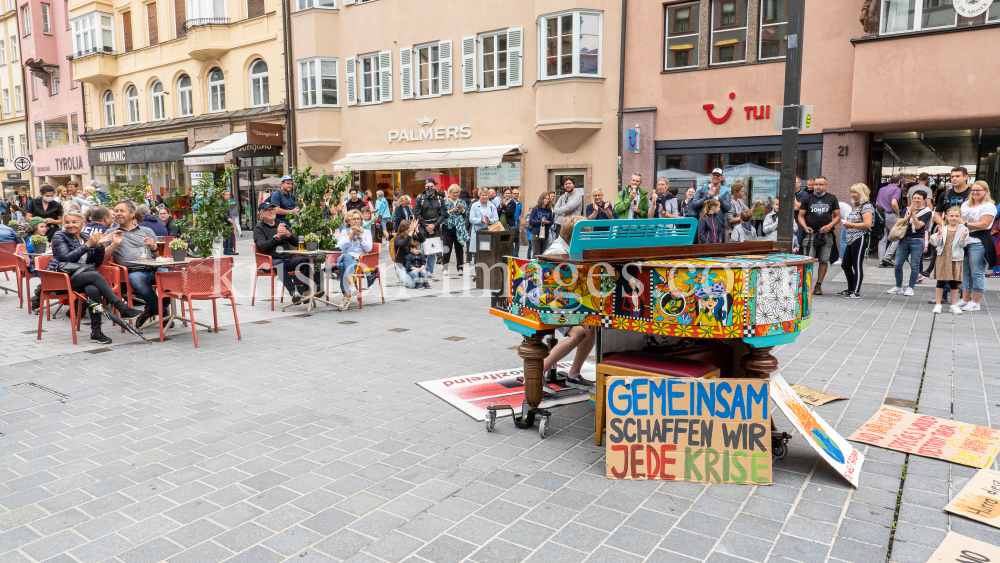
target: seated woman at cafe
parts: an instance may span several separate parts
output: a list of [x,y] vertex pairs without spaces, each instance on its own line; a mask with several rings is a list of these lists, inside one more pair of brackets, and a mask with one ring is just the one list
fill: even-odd
[[[137,318],[142,314],[139,310],[132,308],[113,291],[103,276],[96,269],[104,262],[105,244],[111,242],[113,235],[105,233],[94,233],[85,241],[81,235],[81,231],[85,223],[83,215],[77,211],[65,213],[63,229],[54,235],[52,243],[53,256],[46,270],[69,274],[71,287],[74,292],[85,293],[90,301],[100,305],[102,299],[117,310],[124,321]],[[101,327],[101,313],[95,308],[90,308],[91,343],[109,344],[113,341],[102,333]]]
[[352,295],[355,291],[353,288],[354,272],[361,256],[370,252],[373,246],[371,232],[362,228],[362,213],[355,208],[346,212],[345,217],[345,225],[342,229],[338,243],[338,248],[343,252],[338,259],[338,265],[339,279],[343,296],[343,302],[337,307],[341,310],[345,310],[349,307]]

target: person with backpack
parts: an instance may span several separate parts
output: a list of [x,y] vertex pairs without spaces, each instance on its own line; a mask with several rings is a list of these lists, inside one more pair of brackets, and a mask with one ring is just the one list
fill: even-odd
[[[847,248],[843,259],[842,268],[848,283],[848,288],[839,294],[845,298],[860,299],[860,289],[864,276],[863,265],[867,255],[873,235],[874,217],[876,213],[875,207],[869,200],[869,189],[865,184],[859,183],[851,187],[851,196],[853,204],[851,213],[843,220],[843,227],[846,231]],[[817,188],[819,182],[817,177]]]

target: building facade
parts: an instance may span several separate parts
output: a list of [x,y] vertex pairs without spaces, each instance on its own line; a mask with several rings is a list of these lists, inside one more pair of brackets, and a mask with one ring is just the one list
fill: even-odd
[[71,45],[72,40],[66,5],[34,0],[16,1],[20,41],[19,48],[27,79],[29,147],[34,164],[32,172],[38,183],[47,183],[54,186],[64,185],[72,179],[87,180],[89,176],[85,163],[85,146],[81,138],[83,122],[83,102],[79,82],[75,81],[67,55],[72,52]]
[[239,166],[238,190],[242,216],[249,219],[251,203],[261,197],[254,184],[283,175],[285,146],[244,147],[247,122],[284,124],[287,114],[280,0],[162,0],[155,2],[116,0],[109,2],[80,2],[71,6],[74,77],[84,84],[87,130],[84,136],[89,146],[86,164],[93,177],[110,189],[147,182],[154,197],[160,198],[179,217],[190,213],[190,187],[205,173],[218,173],[227,165]]
[[0,182],[3,187],[1,197],[6,198],[14,196],[28,196],[32,190],[32,175],[30,171],[24,172],[15,170],[13,160],[19,156],[30,156],[25,118],[26,110],[20,51],[19,30],[16,5],[13,1],[5,1],[0,6],[3,11],[0,15],[0,97],[0,155]]
[[[933,183],[944,183],[952,166],[966,166],[975,177],[989,182],[995,194],[1000,175],[997,158],[1000,134],[1000,110],[992,95],[1000,78],[978,64],[1000,51],[1000,5],[968,18],[956,13],[951,1],[861,0],[846,2],[805,2],[804,31],[798,46],[803,49],[801,104],[813,106],[811,130],[800,133],[799,174],[804,178],[823,174],[834,194],[847,198],[851,184],[863,181],[875,190],[899,174],[912,181],[919,172],[929,172]],[[625,48],[625,128],[640,131],[638,148],[623,151],[623,170],[666,177],[678,188],[704,183],[713,167],[724,168],[727,184],[741,178],[751,185],[751,200],[776,196],[781,134],[775,130],[774,118],[783,101],[785,54],[788,47],[787,0],[683,0],[663,2],[629,2]]]
[[317,174],[350,169],[361,189],[414,196],[424,191],[425,179],[434,178],[442,190],[454,183],[471,192],[473,188],[520,186],[524,203],[532,205],[542,192],[561,190],[561,177],[570,176],[589,194],[593,187],[614,191],[617,180],[617,117],[621,2],[616,0],[558,0],[549,2],[484,0],[457,8],[454,2],[431,0],[418,3],[389,0],[298,0],[292,6],[290,56],[293,61],[296,156],[299,167],[310,165]]

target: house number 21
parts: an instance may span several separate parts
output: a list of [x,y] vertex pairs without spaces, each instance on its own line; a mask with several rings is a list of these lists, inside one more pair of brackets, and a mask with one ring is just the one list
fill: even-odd
[[843,157],[848,156],[849,150],[849,146],[838,146],[838,155],[839,157]]

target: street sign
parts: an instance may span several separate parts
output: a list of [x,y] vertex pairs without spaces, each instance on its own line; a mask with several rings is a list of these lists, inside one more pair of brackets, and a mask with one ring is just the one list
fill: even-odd
[[638,124],[634,129],[626,129],[626,150],[633,151],[637,154],[641,151],[639,150],[640,136],[640,128]]
[[18,170],[24,172],[30,170],[32,166],[31,160],[26,157],[22,156],[14,159],[14,167]]
[[[785,112],[790,111],[798,110],[798,132],[807,132],[812,131],[813,117],[813,105],[803,105],[801,106],[780,106],[775,113],[775,125],[774,130],[779,133],[785,129],[791,129],[795,127],[791,126],[785,127],[783,125]],[[794,119],[789,122],[795,123]]]

